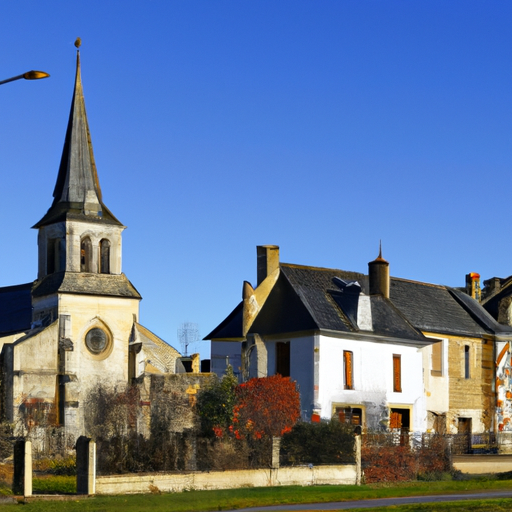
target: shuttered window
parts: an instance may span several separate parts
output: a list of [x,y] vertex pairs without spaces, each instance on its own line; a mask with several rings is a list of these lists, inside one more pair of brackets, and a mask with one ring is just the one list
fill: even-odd
[[393,355],[393,391],[396,392],[400,392],[402,391],[401,384],[401,356],[397,354]]
[[353,353],[350,351],[343,351],[344,374],[344,385],[345,389],[353,389]]
[[349,424],[357,426],[362,426],[362,408],[353,408],[350,406],[345,407],[338,407],[335,409],[335,413],[338,417],[340,422]]
[[432,361],[431,376],[442,376],[442,342],[437,342],[432,345]]

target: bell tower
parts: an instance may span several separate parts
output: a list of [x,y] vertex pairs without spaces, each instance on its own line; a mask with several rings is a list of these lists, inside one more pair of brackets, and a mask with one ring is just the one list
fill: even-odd
[[[33,290],[33,321],[46,324],[56,319],[58,302],[54,294],[58,291],[87,292],[99,295],[112,293],[111,283],[117,281],[114,276],[122,277],[131,286],[122,273],[122,231],[126,228],[104,204],[96,167],[86,112],[81,78],[80,51],[77,49],[76,72],[73,95],[60,166],[53,194],[53,201],[47,213],[33,227],[38,230],[38,277]],[[128,295],[140,297],[134,288]],[[98,281],[97,276],[112,277]]]

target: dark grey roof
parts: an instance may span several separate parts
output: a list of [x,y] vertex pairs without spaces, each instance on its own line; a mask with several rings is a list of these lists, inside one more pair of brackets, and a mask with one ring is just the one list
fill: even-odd
[[[357,324],[357,312],[359,297],[359,293],[340,289],[333,280],[334,276],[346,282],[357,281],[361,288],[361,293],[368,289],[368,278],[363,274],[338,270],[282,264],[281,270],[298,294],[314,319],[318,329],[342,332],[356,332],[360,330]],[[380,296],[370,296],[373,334],[416,341],[425,341],[425,337],[416,329],[390,301]]]
[[[249,330],[264,335],[316,330],[352,333],[359,332],[357,321],[358,296],[360,292],[368,294],[368,276],[360,273],[339,270],[287,264],[280,264],[280,275],[269,296]],[[478,302],[463,293],[445,286],[435,285],[396,278],[391,278],[389,300],[377,295],[370,296],[373,328],[373,334],[420,343],[427,341],[422,332],[438,334],[479,337],[485,334],[512,332],[509,328],[501,326],[487,313]],[[242,337],[242,303],[230,315],[204,339],[233,339]],[[361,288],[355,286],[342,290],[332,278],[336,277],[346,282],[357,281]]]
[[124,274],[115,275],[113,274],[102,274],[75,272],[58,272],[49,275],[40,280],[35,282],[32,291],[33,297],[41,297],[57,293],[78,293],[82,294],[116,296],[121,297],[136,298],[140,299],[142,297]]
[[[512,295],[512,276],[505,278],[499,278],[500,284],[499,290],[487,296],[483,297],[482,301],[482,305],[489,313],[493,318],[498,319],[499,311],[499,305],[501,300],[506,297]],[[492,280],[488,280],[483,283],[487,283]]]
[[5,336],[30,329],[32,318],[32,312],[31,293],[32,283],[25,284],[0,288],[0,336]]
[[204,340],[217,339],[231,339],[242,338],[243,324],[242,326],[243,316],[243,304],[241,301],[222,323],[220,323],[217,327],[204,338]]
[[61,161],[57,179],[53,195],[55,200],[45,216],[33,227],[36,228],[67,219],[82,220],[89,222],[91,220],[112,224],[122,225],[104,204],[95,163],[86,112],[81,80],[79,52],[77,52],[77,65],[74,91]]
[[[464,304],[457,300],[446,286],[436,285],[412,281],[396,278],[392,278],[390,288],[390,299],[395,305],[414,326],[422,331],[465,336],[480,336],[484,334],[493,332],[492,327],[478,321],[468,310]],[[468,296],[476,308],[482,310],[481,306]]]
[[483,325],[492,332],[506,334],[510,335],[512,332],[512,327],[498,323],[488,311],[486,310],[485,305],[481,305],[476,301],[471,298],[468,294],[460,290],[448,288],[451,294],[460,302],[461,302],[471,315],[479,324]]

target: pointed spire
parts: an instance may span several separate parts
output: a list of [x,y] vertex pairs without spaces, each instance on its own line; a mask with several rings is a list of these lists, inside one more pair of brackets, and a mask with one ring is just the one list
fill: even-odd
[[103,220],[110,223],[121,224],[106,207],[103,203],[101,190],[94,158],[91,139],[86,112],[81,77],[79,39],[77,39],[77,59],[74,91],[61,161],[53,196],[54,200],[46,215],[34,227],[38,227],[62,220],[70,215],[75,218]]
[[377,262],[381,262],[388,263],[382,256],[382,243],[380,239],[379,244],[379,254],[375,261]]

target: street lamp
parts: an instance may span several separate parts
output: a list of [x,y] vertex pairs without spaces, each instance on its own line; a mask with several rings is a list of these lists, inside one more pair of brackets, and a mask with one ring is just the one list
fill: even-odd
[[32,80],[40,79],[45,78],[51,76],[47,73],[42,71],[38,71],[32,70],[20,75],[4,80],[0,81],[0,85],[13,81],[21,79]]

